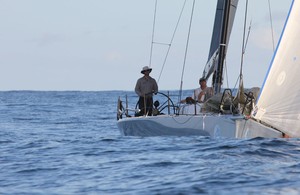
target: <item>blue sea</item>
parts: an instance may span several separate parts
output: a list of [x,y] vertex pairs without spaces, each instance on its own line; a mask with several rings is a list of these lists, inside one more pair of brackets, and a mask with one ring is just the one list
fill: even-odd
[[[185,137],[126,137],[121,135],[116,125],[116,106],[118,97],[128,93],[131,98],[135,97],[134,92],[114,91],[91,92],[77,91],[6,91],[0,93],[0,194],[22,195],[57,194],[154,194],[281,194],[300,194],[300,139],[267,139],[263,138],[247,139],[229,139],[221,138],[215,139],[197,136]],[[131,102],[137,102],[137,98]]]

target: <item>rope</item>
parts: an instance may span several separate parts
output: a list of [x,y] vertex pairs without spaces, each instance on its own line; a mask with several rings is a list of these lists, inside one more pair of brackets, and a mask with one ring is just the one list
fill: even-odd
[[[191,120],[192,118],[196,118],[195,117],[194,113],[193,115],[182,114],[181,116],[186,116],[187,118],[186,120],[182,122],[175,119],[177,119],[177,116],[172,117],[172,118],[174,121],[175,122],[178,124],[185,124]],[[210,116],[219,116],[219,114],[217,113],[204,113],[202,114],[198,114],[195,116],[203,117],[203,121],[205,117]]]

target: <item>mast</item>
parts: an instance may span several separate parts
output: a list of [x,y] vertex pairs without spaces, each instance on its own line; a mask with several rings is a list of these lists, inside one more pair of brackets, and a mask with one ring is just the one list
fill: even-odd
[[221,38],[219,48],[219,56],[218,63],[215,74],[213,80],[214,92],[215,94],[220,93],[222,84],[223,76],[223,71],[224,63],[226,55],[227,41],[228,26],[229,22],[229,17],[231,2],[231,0],[225,0],[224,9],[223,22],[221,34]]
[[215,94],[221,91],[223,72],[224,59],[225,59],[229,41],[230,36],[232,28],[238,3],[238,0],[218,0],[216,10],[214,25],[211,42],[209,53],[208,60],[204,69],[202,78],[208,79],[213,74],[213,82],[212,82],[214,89]]

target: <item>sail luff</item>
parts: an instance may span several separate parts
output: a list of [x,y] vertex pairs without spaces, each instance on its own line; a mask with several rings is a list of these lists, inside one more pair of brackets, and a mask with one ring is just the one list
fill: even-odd
[[300,76],[299,78],[300,67],[300,0],[293,0],[282,34],[273,58],[259,98],[253,116],[256,120],[260,121],[293,137],[300,137]]

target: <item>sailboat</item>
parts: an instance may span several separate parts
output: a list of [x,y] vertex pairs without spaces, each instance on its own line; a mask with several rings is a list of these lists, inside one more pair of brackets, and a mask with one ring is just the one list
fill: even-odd
[[[299,109],[300,103],[298,95],[300,91],[300,86],[295,86],[294,81],[298,81],[297,72],[298,68],[300,69],[299,63],[300,51],[297,37],[300,33],[300,0],[293,0],[287,20],[271,64],[256,105],[254,110],[250,116],[246,117],[234,109],[234,101],[230,90],[221,92],[223,65],[226,56],[227,48],[236,10],[238,4],[238,0],[218,0],[217,5],[213,33],[208,60],[202,76],[207,78],[214,74],[213,85],[216,96],[204,104],[194,104],[195,110],[194,114],[181,112],[179,107],[177,107],[178,112],[152,116],[129,117],[128,112],[127,103],[125,108],[122,103],[121,99],[118,100],[117,114],[118,118],[117,125],[120,130],[122,135],[135,136],[163,136],[167,135],[186,136],[195,135],[215,137],[245,138],[262,137],[278,138],[283,137],[300,137],[300,118]],[[168,96],[168,108],[175,106]],[[216,108],[211,112],[209,107]]]

